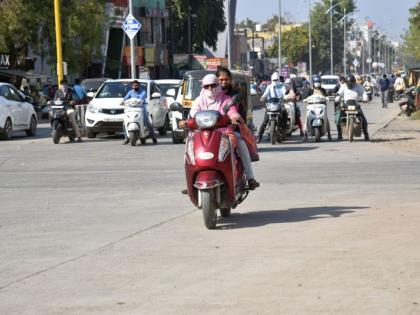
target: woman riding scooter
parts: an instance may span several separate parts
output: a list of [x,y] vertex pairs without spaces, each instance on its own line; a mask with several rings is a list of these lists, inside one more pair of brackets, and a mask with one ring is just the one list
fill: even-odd
[[[203,78],[202,85],[202,90],[199,97],[194,102],[190,112],[190,116],[193,117],[199,112],[205,110],[216,110],[223,114],[225,106],[232,102],[232,98],[226,95],[219,86],[218,78],[213,74],[208,74]],[[246,143],[238,132],[234,132],[237,138],[237,147],[239,155],[243,164],[248,182],[248,186],[250,190],[253,190],[260,186],[260,185],[255,179],[250,156]],[[227,113],[233,124],[240,124],[241,117],[235,107],[236,106],[232,106]]]

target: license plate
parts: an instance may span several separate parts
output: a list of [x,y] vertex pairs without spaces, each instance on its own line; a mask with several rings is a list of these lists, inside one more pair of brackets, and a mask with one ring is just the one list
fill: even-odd
[[108,117],[103,119],[105,120],[103,121],[108,122],[123,122],[123,119],[121,118],[114,118],[110,117],[108,118]]

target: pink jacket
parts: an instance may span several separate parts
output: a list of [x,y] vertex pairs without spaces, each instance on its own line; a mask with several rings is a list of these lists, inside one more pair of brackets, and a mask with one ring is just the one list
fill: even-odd
[[[221,91],[213,102],[210,101],[204,97],[202,92],[199,97],[195,100],[193,104],[190,113],[190,117],[194,117],[196,113],[201,111],[208,110],[215,110],[219,112],[224,115],[223,108],[233,100],[230,96],[226,95]],[[241,117],[237,110],[235,106],[232,106],[229,110],[227,114],[231,119],[237,119]]]

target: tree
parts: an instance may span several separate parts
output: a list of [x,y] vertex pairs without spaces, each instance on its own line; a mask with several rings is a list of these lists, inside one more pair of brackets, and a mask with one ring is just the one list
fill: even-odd
[[169,0],[169,6],[172,10],[172,23],[171,27],[176,30],[173,34],[174,37],[175,51],[186,53],[188,50],[188,18],[190,15],[191,27],[192,51],[195,53],[202,53],[204,50],[204,43],[215,50],[217,44],[218,34],[226,29],[226,22],[224,16],[224,9],[223,0],[203,0],[199,1],[187,0]]
[[404,37],[405,42],[404,45],[404,49],[405,53],[414,57],[418,61],[420,61],[420,2],[414,8],[410,9],[409,28]]
[[[294,28],[289,31],[284,33],[282,37],[282,55],[286,58],[288,63],[296,64],[301,61],[306,61],[307,63],[309,58],[308,55],[309,55],[308,50],[309,50],[308,27],[307,25],[303,25]],[[269,56],[277,56],[278,52],[278,39],[269,52]]]
[[[0,49],[5,50],[11,54],[12,61],[26,56],[30,48],[52,65],[56,64],[55,32],[54,11],[53,1],[47,0],[3,0],[0,9]],[[100,49],[102,42],[102,30],[105,20],[105,0],[66,0],[61,7],[62,38],[63,44],[63,59],[68,62],[70,71],[80,73],[100,55]]]
[[250,29],[255,31],[256,27],[256,26],[258,23],[248,18],[245,20],[243,20],[238,23],[237,24],[236,26],[241,29]]
[[[263,29],[269,31],[273,32],[276,31],[276,27],[278,24],[278,15],[273,15],[273,16],[265,22],[262,26]],[[282,22],[281,20],[282,25],[284,25],[293,24],[291,16],[287,13],[283,16],[282,14]]]
[[[313,68],[315,72],[326,71],[330,68],[330,29],[329,16],[325,15],[325,13],[330,7],[330,0],[322,0],[322,2],[318,2],[314,7],[311,13],[312,23],[312,40]],[[334,68],[337,70],[342,63],[343,53],[343,25],[338,23],[338,21],[341,17],[345,7],[348,14],[352,12],[357,8],[353,0],[343,0],[341,4],[336,6],[334,9],[338,14],[333,14],[333,50]],[[350,20],[347,27],[353,23]]]

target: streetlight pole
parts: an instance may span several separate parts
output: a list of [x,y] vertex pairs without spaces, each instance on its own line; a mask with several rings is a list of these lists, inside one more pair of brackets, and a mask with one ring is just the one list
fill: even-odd
[[63,78],[63,63],[62,48],[61,27],[60,6],[60,1],[58,0],[54,0],[55,22],[56,43],[57,59],[57,72],[58,86],[60,86],[60,82]]
[[346,28],[346,19],[347,21],[346,12],[346,8],[344,8],[344,21],[343,19],[344,27],[344,32],[343,36],[344,40],[343,47],[343,59],[344,73],[344,77],[347,77],[347,64],[346,47],[346,41],[347,43],[346,36],[347,31]]
[[[131,64],[131,78],[134,79],[136,78],[136,73],[135,54],[135,43],[134,36],[131,40],[130,38],[130,46]],[[132,0],[129,0],[129,14],[133,15],[133,5]]]
[[231,42],[232,37],[231,30],[231,11],[230,0],[228,0],[227,3],[228,8],[227,9],[228,16],[227,19],[228,28],[227,35],[227,41],[228,59],[228,69],[231,69],[232,67],[232,61]]
[[[331,9],[330,14],[330,50],[331,66],[330,64],[331,70],[331,75],[333,75],[333,9]],[[333,0],[330,0],[330,6],[333,7]]]
[[309,0],[309,79],[311,86],[312,84],[312,39],[311,28],[312,30],[311,23],[312,25],[311,19],[311,15],[312,5],[311,0]]
[[281,6],[281,0],[279,0],[279,20],[278,18],[279,23],[278,38],[279,36],[278,43],[278,60],[279,72],[281,75],[282,67],[282,58],[281,45],[282,39],[281,22],[281,15],[282,11]]

